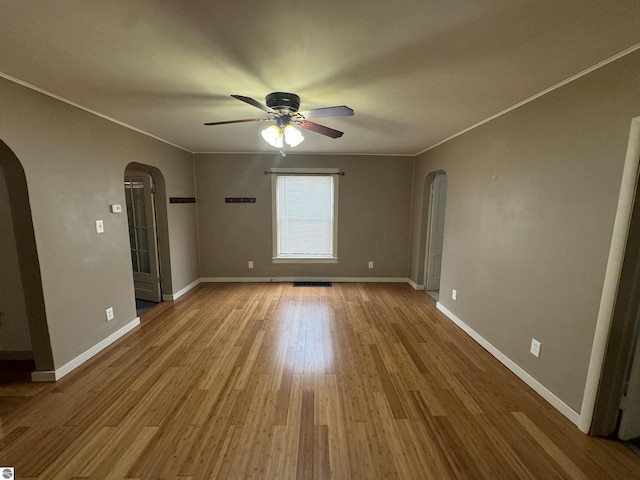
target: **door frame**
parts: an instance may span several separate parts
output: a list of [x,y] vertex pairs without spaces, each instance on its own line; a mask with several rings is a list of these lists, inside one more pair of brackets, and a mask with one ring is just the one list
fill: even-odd
[[[169,237],[168,209],[167,207],[168,201],[164,176],[158,168],[153,166],[136,162],[131,162],[125,168],[122,178],[126,177],[130,172],[142,172],[150,175],[156,188],[155,201],[157,242],[159,262],[159,267],[161,278],[161,297],[162,301],[169,301],[173,299],[173,292],[171,262],[170,254]],[[130,245],[127,241],[127,249]]]
[[[134,269],[133,273],[134,283],[134,291],[136,299],[158,302],[162,301],[162,280],[158,239],[157,216],[155,185],[153,178],[149,173],[135,170],[128,170],[124,177],[129,231],[130,239],[133,233],[134,238],[138,238],[138,221],[135,205],[134,184],[142,184],[143,195],[144,217],[145,222],[149,272],[144,272]],[[140,259],[138,256],[137,263],[139,268]],[[149,288],[143,288],[142,285],[149,285]],[[135,240],[137,248],[139,242]]]
[[640,306],[640,293],[633,285],[640,281],[640,250],[637,246],[640,239],[640,116],[631,121],[630,132],[612,238],[594,337],[578,428],[586,434],[607,436],[615,433],[617,420],[631,346],[637,311]]
[[33,380],[35,372],[48,372],[55,370],[47,319],[40,266],[25,171],[19,159],[7,144],[0,140],[0,168],[3,172],[8,193],[14,233],[16,241],[17,253],[23,293],[25,299],[27,320],[29,328],[35,371],[32,375]]
[[[446,173],[443,171],[438,171],[433,175],[429,184],[428,193],[425,185],[425,195],[428,195],[427,224],[425,255],[424,262],[423,283],[425,291],[430,290],[428,287],[429,263],[430,255],[432,247],[433,247],[432,242],[433,224],[437,217],[434,215],[436,202],[435,201],[435,181],[440,176],[444,177],[445,185],[447,184],[448,180]],[[446,194],[445,196],[445,218],[446,216]]]
[[[422,185],[422,207],[420,215],[420,239],[417,262],[416,282],[422,282],[422,284],[416,283],[415,288],[418,290],[425,290],[426,285],[424,284],[429,236],[428,232],[430,223],[429,212],[431,207],[430,194],[431,185],[434,179],[437,174],[446,174],[446,170],[439,169],[430,172],[424,177],[424,181]],[[449,180],[448,175],[446,180]]]

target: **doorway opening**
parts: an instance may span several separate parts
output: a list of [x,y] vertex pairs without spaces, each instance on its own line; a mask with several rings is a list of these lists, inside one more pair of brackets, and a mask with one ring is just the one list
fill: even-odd
[[131,164],[126,167],[124,178],[124,186],[129,233],[131,259],[137,315],[140,316],[148,311],[161,302],[167,286],[166,256],[168,256],[166,215],[166,208],[161,208],[165,204],[164,181],[159,169],[141,164]]
[[54,366],[45,308],[41,274],[25,172],[19,160],[10,147],[0,140],[0,216],[3,227],[0,232],[0,302],[3,311],[0,315],[0,360],[10,362],[0,368],[4,372],[23,373],[32,370],[32,378],[36,378],[38,372],[49,372],[54,370]]
[[593,350],[583,404],[585,422],[579,426],[593,435],[613,436],[632,445],[640,445],[640,228],[640,118],[635,118],[632,123],[612,241],[595,337]]
[[424,287],[426,292],[437,301],[439,300],[440,282],[443,255],[447,186],[447,175],[443,172],[437,172],[434,176],[428,177],[425,183],[425,196],[428,196],[428,208],[426,236],[426,246],[424,264]]

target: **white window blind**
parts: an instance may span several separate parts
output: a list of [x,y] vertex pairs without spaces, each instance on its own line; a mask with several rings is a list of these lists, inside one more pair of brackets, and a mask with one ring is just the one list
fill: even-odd
[[284,174],[277,177],[276,190],[276,213],[277,247],[276,258],[307,258],[311,259],[334,258],[335,232],[334,221],[335,203],[335,180],[333,176],[318,176],[288,175]]

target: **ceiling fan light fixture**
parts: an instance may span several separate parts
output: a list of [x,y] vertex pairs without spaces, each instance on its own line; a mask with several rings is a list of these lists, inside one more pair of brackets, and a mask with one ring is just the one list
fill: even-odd
[[305,138],[299,130],[291,125],[287,125],[284,129],[284,140],[290,147],[294,147],[300,144]]
[[283,127],[280,125],[271,125],[262,131],[261,134],[265,141],[275,148],[283,148],[285,142],[290,147],[294,147],[300,144],[305,138],[299,130],[291,125],[287,125]]
[[343,132],[325,126],[308,120],[308,118],[340,117],[353,116],[354,110],[344,105],[316,108],[299,113],[300,99],[297,94],[282,92],[274,92],[266,96],[266,105],[250,97],[239,95],[230,95],[234,98],[257,108],[270,115],[268,118],[252,118],[233,120],[210,122],[203,123],[208,126],[268,121],[276,122],[260,132],[265,141],[275,148],[279,148],[284,156],[285,145],[292,148],[301,143],[305,139],[299,128],[334,139],[341,137]]
[[280,127],[276,125],[272,125],[262,131],[261,134],[264,140],[272,146],[276,148],[282,148],[284,136],[282,131]]

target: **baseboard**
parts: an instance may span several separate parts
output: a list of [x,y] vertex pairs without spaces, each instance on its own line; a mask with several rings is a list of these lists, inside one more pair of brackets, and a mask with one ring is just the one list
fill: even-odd
[[201,277],[176,293],[172,295],[163,295],[163,301],[174,301],[194,288],[201,283],[281,283],[299,281],[316,281],[354,283],[408,283],[418,290],[423,289],[413,283],[410,279],[401,277]]
[[281,283],[299,281],[318,281],[342,283],[409,283],[409,278],[387,277],[203,277],[199,280],[204,283]]
[[202,279],[198,278],[198,279],[185,287],[176,293],[172,295],[163,295],[163,301],[174,301],[176,300],[194,288],[201,283]]
[[31,375],[32,382],[56,382],[56,371],[33,371]]
[[0,360],[15,360],[19,361],[28,360],[33,360],[33,351],[0,351]]
[[57,381],[84,363],[120,338],[140,324],[140,317],[136,318],[109,336],[58,369],[54,371],[36,371],[32,372],[31,377],[33,382],[48,382]]
[[459,327],[484,348],[499,361],[541,396],[575,425],[578,426],[580,421],[580,414],[575,411],[513,361],[510,359],[494,346],[445,307],[439,302],[437,302],[437,308]]
[[408,280],[407,278],[407,283],[415,289],[420,291],[425,289],[424,285],[420,285],[416,283],[409,278]]

